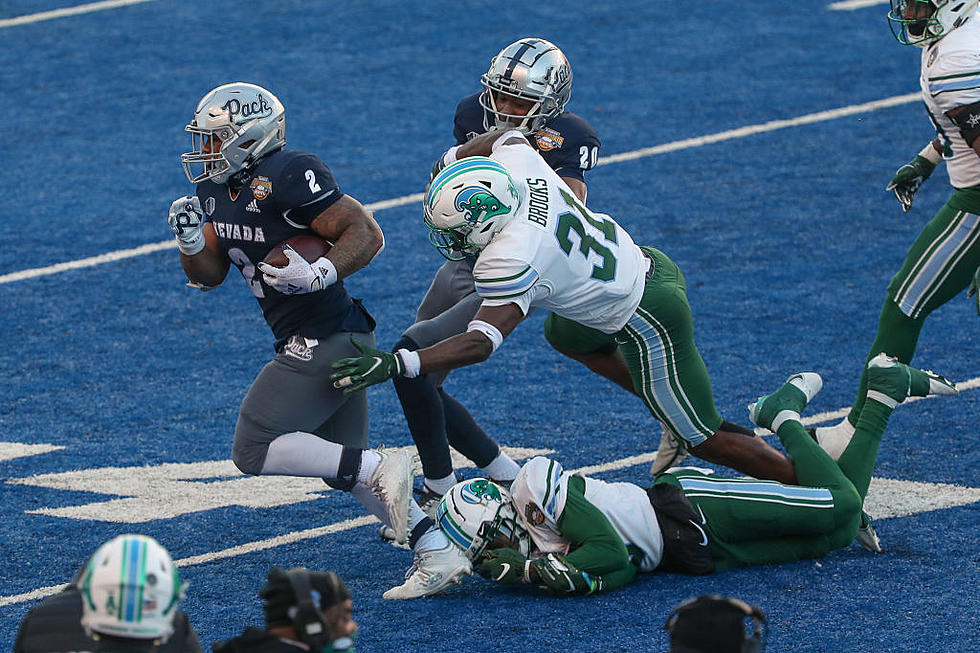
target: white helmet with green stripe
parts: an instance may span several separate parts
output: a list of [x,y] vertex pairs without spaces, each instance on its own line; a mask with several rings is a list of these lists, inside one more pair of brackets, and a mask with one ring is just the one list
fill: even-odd
[[445,494],[438,507],[436,521],[449,540],[461,549],[471,562],[479,562],[487,548],[513,548],[528,557],[530,551],[530,539],[527,530],[519,524],[514,506],[510,500],[510,495],[504,488],[487,479],[475,479],[458,483]]
[[91,637],[93,633],[125,638],[166,641],[174,631],[174,620],[183,591],[176,568],[168,552],[157,542],[148,536],[127,534],[119,536],[102,545],[93,555],[89,562],[79,585],[83,600],[82,626]]
[[424,220],[430,231],[430,242],[450,261],[477,255],[520,208],[522,200],[518,187],[503,165],[488,157],[467,157],[449,165],[436,175],[430,184],[424,200]]

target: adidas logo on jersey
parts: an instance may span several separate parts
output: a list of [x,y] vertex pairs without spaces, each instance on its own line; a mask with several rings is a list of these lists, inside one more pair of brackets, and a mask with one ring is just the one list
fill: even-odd
[[245,210],[251,212],[260,213],[261,211],[257,205],[257,201],[253,198],[249,204],[247,205]]

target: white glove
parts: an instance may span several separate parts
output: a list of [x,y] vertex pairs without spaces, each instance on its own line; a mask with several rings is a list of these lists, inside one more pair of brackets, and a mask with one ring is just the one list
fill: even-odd
[[337,281],[338,277],[335,266],[329,259],[322,257],[312,263],[307,262],[301,255],[288,245],[283,245],[283,252],[289,261],[287,266],[279,268],[263,262],[258,262],[257,267],[263,274],[263,279],[266,284],[281,293],[289,295],[308,293],[323,290]]
[[205,246],[205,241],[202,229],[204,215],[197,196],[184,196],[174,201],[170,207],[168,221],[176,239],[179,250],[184,254],[189,256],[199,253]]

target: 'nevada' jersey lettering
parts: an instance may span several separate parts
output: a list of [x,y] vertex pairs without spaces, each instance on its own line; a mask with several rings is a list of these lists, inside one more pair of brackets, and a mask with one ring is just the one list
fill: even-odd
[[591,212],[578,201],[570,189],[533,149],[524,144],[501,146],[490,156],[506,167],[526,199],[516,213],[481,252],[474,267],[475,288],[488,306],[516,303],[526,315],[532,306],[541,306],[575,322],[611,334],[623,328],[640,303],[650,262],[633,242],[628,233],[607,215]]
[[[584,173],[597,163],[600,143],[597,133],[587,121],[572,112],[565,111],[547,122],[544,128],[528,137],[547,163],[562,178],[574,178],[584,182]],[[478,93],[462,99],[457,107],[454,120],[454,134],[457,144],[463,144],[475,136],[487,132],[487,124],[494,124],[481,105]]]
[[980,157],[961,135],[959,126],[946,115],[946,111],[980,102],[980,14],[974,14],[963,24],[934,44],[922,50],[920,82],[923,99],[931,117],[947,147],[946,162],[951,185],[959,189],[980,185]]
[[266,285],[256,267],[273,247],[293,236],[312,233],[310,223],[343,195],[330,171],[318,157],[310,153],[288,150],[281,150],[260,159],[236,197],[232,197],[228,185],[205,181],[197,185],[197,195],[208,220],[214,226],[220,248],[239,270],[262,308],[266,320],[279,342],[295,334],[312,338],[325,337],[339,331],[372,331],[371,318],[348,294],[340,280],[322,291],[296,295],[285,295]]
[[[518,517],[529,533],[539,553],[570,554],[570,542],[564,538],[558,528],[558,522],[564,511],[567,497],[569,473],[565,472],[559,463],[540,456],[532,459],[523,466],[513,482],[510,492]],[[643,554],[638,566],[639,571],[652,572],[659,564],[663,555],[663,539],[657,518],[646,491],[631,483],[610,483],[584,476],[586,500],[601,511],[627,546],[636,546]]]

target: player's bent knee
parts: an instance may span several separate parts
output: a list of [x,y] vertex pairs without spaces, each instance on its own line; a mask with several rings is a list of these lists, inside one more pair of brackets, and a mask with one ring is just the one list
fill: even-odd
[[410,351],[414,351],[423,348],[406,333],[402,335],[393,347],[391,351],[396,352],[401,349],[406,349]]

